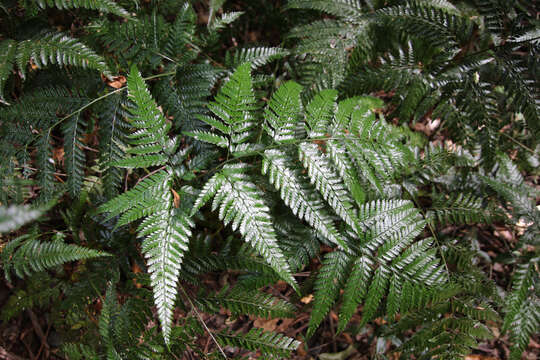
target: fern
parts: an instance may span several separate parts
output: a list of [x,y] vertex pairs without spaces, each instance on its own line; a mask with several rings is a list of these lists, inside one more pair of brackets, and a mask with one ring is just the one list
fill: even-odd
[[[174,304],[177,292],[177,283],[183,254],[187,251],[188,238],[191,234],[190,229],[193,225],[186,213],[175,208],[171,188],[171,169],[166,166],[146,178],[129,191],[102,205],[98,210],[102,212],[108,212],[110,218],[121,214],[116,226],[124,225],[144,218],[137,228],[138,236],[143,238],[142,250],[146,257],[159,318],[162,326],[165,341],[169,342]],[[128,137],[128,141],[132,146],[125,151],[132,155],[114,162],[114,166],[136,168],[167,164],[169,156],[173,155],[177,145],[167,137],[171,124],[167,122],[150,95],[138,70],[133,66],[128,79],[128,91],[130,99],[134,102],[134,107],[130,108],[131,116],[131,124],[135,129]]]
[[219,207],[219,218],[227,224],[232,223],[233,230],[239,230],[244,237],[272,267],[280,276],[296,289],[296,282],[290,272],[289,267],[277,243],[277,239],[268,207],[264,202],[261,192],[245,173],[247,168],[239,164],[226,166],[221,172],[213,176],[201,192],[193,209],[192,215],[211,198],[215,198],[211,206],[215,210]]
[[122,17],[129,18],[130,16],[129,12],[122,8],[117,3],[112,0],[80,0],[76,1],[56,0],[37,0],[38,5],[42,8],[49,7],[55,7],[61,10],[66,9],[83,8],[97,10],[104,13],[109,13],[117,15]]
[[45,33],[38,39],[34,40],[25,40],[17,44],[16,63],[24,79],[27,65],[31,61],[39,68],[47,66],[48,64],[69,65],[78,66],[97,70],[105,75],[110,76],[108,68],[102,58],[96,54],[89,48],[75,39],[71,38],[64,34],[51,32]]
[[286,317],[290,317],[294,316],[295,308],[291,304],[267,294],[262,293],[259,291],[248,291],[242,288],[234,288],[231,290],[224,289],[214,296],[202,296],[197,299],[199,303],[203,304],[203,308],[213,312],[218,312],[220,307],[224,307],[230,311],[234,315],[239,316],[247,314],[267,318]]
[[249,350],[262,350],[267,356],[279,358],[285,358],[290,356],[290,352],[296,349],[300,345],[296,340],[271,332],[265,332],[261,329],[254,328],[245,334],[238,334],[222,332],[215,335],[218,341],[223,345],[242,347]]
[[83,181],[86,156],[83,149],[84,145],[81,140],[86,127],[86,123],[79,112],[67,120],[64,124],[63,128],[65,145],[64,144],[66,170],[68,175],[68,187],[70,195],[74,198],[78,197],[80,193]]
[[87,259],[103,256],[109,256],[109,254],[95,250],[71,244],[67,244],[62,241],[62,235],[60,234],[51,242],[41,242],[31,235],[24,235],[11,241],[4,249],[2,253],[2,259],[5,275],[9,280],[11,271],[14,271],[18,277],[23,278],[37,272],[43,271],[71,261]]

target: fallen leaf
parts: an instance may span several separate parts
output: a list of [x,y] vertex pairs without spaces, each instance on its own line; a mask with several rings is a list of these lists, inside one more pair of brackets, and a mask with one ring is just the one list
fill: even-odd
[[310,294],[306,296],[301,298],[300,301],[305,304],[309,304],[313,299],[314,298],[313,294]]
[[112,77],[112,80],[108,80],[106,81],[107,85],[116,89],[118,89],[124,86],[126,82],[126,78],[123,76],[114,76],[116,77]]

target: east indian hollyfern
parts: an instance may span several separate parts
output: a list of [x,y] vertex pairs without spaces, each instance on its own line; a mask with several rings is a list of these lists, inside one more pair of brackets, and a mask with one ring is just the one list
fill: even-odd
[[[73,359],[266,358],[337,358],[356,350],[374,358],[461,359],[483,354],[494,342],[508,342],[510,360],[537,351],[529,346],[540,328],[538,263],[539,259],[538,158],[538,36],[534,6],[523,0],[441,0],[363,1],[355,0],[223,1],[6,0],[0,6],[0,263],[7,293],[0,301],[1,332],[31,319],[35,331],[51,329],[44,337],[18,336],[14,344],[1,344],[0,352],[28,351],[22,357],[40,358],[52,355]],[[339,352],[349,335],[358,339],[344,352]],[[361,345],[366,338],[375,345],[368,349]]]

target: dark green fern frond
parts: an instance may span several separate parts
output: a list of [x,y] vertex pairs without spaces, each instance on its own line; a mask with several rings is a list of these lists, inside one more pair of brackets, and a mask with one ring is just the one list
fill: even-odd
[[485,207],[481,199],[471,194],[462,194],[445,199],[440,197],[435,197],[434,202],[429,211],[427,217],[432,219],[440,224],[467,224],[487,222],[489,221],[489,211],[486,211]]
[[361,14],[363,6],[360,0],[338,0],[334,1],[322,0],[290,0],[287,4],[287,8],[298,9],[311,9],[321,11],[337,17],[356,17]]
[[540,330],[540,298],[537,292],[539,282],[538,269],[539,258],[533,258],[526,263],[518,265],[512,280],[512,289],[506,300],[506,314],[504,319],[503,330],[510,333],[510,338],[514,345],[511,352],[510,359],[521,359],[522,353],[528,345],[530,338]]
[[15,59],[17,46],[15,40],[7,39],[0,42],[0,101],[5,103],[4,94],[4,86],[12,70]]
[[339,291],[343,286],[344,281],[346,280],[349,273],[352,262],[349,256],[345,253],[341,251],[336,251],[328,254],[323,261],[321,269],[315,283],[315,295],[313,309],[308,328],[307,336],[312,336],[324,318],[330,310],[338,295]]
[[122,159],[126,156],[125,151],[127,148],[127,137],[129,130],[129,125],[127,121],[128,112],[125,109],[127,101],[124,95],[112,95],[100,104],[99,110],[100,126],[99,132],[100,140],[100,145],[99,143],[101,168],[104,172],[103,177],[104,188],[107,199],[111,199],[118,194],[118,190],[122,180],[122,170],[110,165]]
[[268,294],[263,293],[258,290],[246,290],[245,288],[237,287],[230,290],[224,289],[219,293],[215,295],[198,297],[197,301],[203,305],[203,309],[218,313],[221,307],[228,309],[234,315],[238,316],[247,314],[265,318],[276,317],[293,317],[295,312],[295,307],[291,304]]
[[271,358],[289,358],[291,351],[295,350],[299,346],[299,342],[293,339],[277,333],[270,332],[266,332],[262,329],[254,328],[245,334],[239,333],[234,333],[222,332],[215,334],[215,337],[222,346],[231,346],[238,347],[254,351],[260,350],[267,356]]
[[62,33],[49,32],[42,34],[39,38],[31,40],[24,40],[17,45],[16,63],[24,79],[27,66],[30,61],[39,68],[47,66],[49,64],[57,64],[61,66],[67,65],[78,66],[97,70],[107,76],[111,75],[109,70],[102,57],[98,55],[92,50],[77,40]]
[[83,8],[88,9],[97,10],[103,13],[109,13],[117,15],[122,17],[129,18],[130,16],[129,12],[120,6],[113,0],[37,0],[38,5],[42,8],[51,7],[55,7],[61,10],[64,9],[70,9]]
[[61,233],[51,242],[41,242],[32,236],[25,236],[12,240],[14,246],[10,246],[2,252],[4,268],[8,277],[7,271],[13,269],[13,271],[18,277],[23,278],[37,272],[43,271],[71,261],[88,259],[103,256],[110,256],[106,253],[72,244],[67,244],[63,242]]
[[64,159],[66,170],[68,176],[67,183],[68,190],[72,198],[76,198],[79,196],[83,182],[86,159],[84,151],[84,144],[81,142],[87,125],[81,113],[77,113],[69,118],[63,125],[65,159]]

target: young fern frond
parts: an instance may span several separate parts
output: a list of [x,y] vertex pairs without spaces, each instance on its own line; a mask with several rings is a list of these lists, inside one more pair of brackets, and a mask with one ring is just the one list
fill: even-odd
[[[235,146],[245,143],[253,137],[253,130],[257,126],[254,113],[257,111],[257,105],[253,90],[252,81],[250,74],[250,63],[245,63],[237,68],[230,78],[219,91],[214,101],[207,106],[215,117],[207,116],[199,116],[199,119],[217,130],[230,139],[228,146],[231,152],[235,152]],[[199,140],[215,144],[221,144],[225,147],[225,141],[223,136],[219,136],[203,131],[195,131],[186,134]]]

